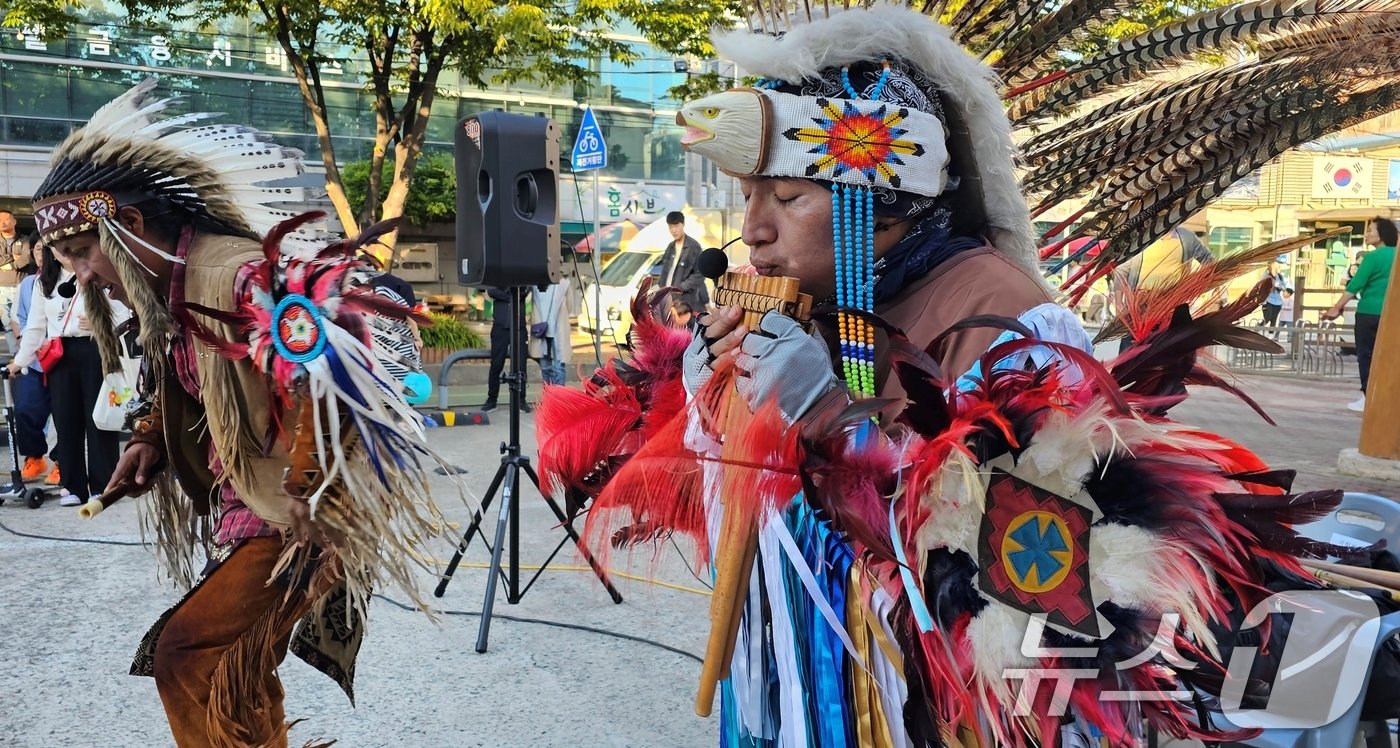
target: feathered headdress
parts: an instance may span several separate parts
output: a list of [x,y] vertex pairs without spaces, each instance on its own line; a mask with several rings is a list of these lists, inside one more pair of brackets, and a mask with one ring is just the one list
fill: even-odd
[[[296,213],[273,206],[306,201],[303,187],[266,186],[270,182],[303,174],[302,151],[277,145],[267,134],[236,124],[189,126],[216,114],[192,113],[159,119],[178,99],[154,97],[158,78],[146,79],[99,109],[85,126],[71,135],[52,152],[52,169],[33,197],[35,216],[41,236],[48,242],[96,229],[105,237],[109,234],[128,252],[132,241],[174,263],[182,260],[129,233],[117,220],[119,208],[154,203],[177,213],[187,223],[207,227],[220,233],[257,239]],[[308,251],[325,244],[325,235],[305,226],[287,241],[291,249]]]
[[[267,184],[304,174],[303,152],[276,144],[269,135],[237,124],[191,126],[216,114],[194,113],[160,118],[179,99],[155,97],[158,79],[151,76],[100,108],[83,128],[75,132],[53,150],[52,169],[32,198],[39,234],[49,243],[96,229],[102,250],[121,277],[141,323],[141,343],[147,350],[160,350],[171,333],[171,318],[163,302],[140,281],[156,273],[133,249],[137,246],[174,264],[185,260],[130,232],[118,219],[120,208],[139,205],[147,218],[168,213],[176,224],[257,240],[297,213],[277,205],[305,203],[305,188]],[[110,317],[106,296],[101,288],[91,287],[84,290],[87,306],[97,318],[94,333],[106,372],[119,370],[118,342],[106,322]],[[311,255],[334,238],[310,225],[302,225],[282,242],[288,254]]]
[[[1027,208],[1016,181],[1011,134],[992,71],[977,62],[942,28],[914,10],[878,5],[865,12],[835,13],[817,22],[793,24],[782,36],[736,32],[716,36],[716,49],[746,72],[763,77],[757,87],[735,89],[683,105],[677,118],[687,131],[681,143],[732,175],[813,179],[832,187],[833,239],[837,304],[844,309],[871,311],[875,305],[877,216],[935,224],[957,237],[985,236],[1013,259],[1037,275],[1035,249]],[[868,396],[874,394],[874,332],[859,314],[842,313],[838,323],[849,388]]]
[[683,143],[730,174],[814,178],[874,193],[878,203],[893,203],[891,191],[931,198],[955,191],[959,214],[973,213],[1000,249],[1034,270],[1034,246],[1026,206],[1016,181],[1010,125],[1003,111],[995,74],[966,53],[948,31],[916,11],[879,4],[865,12],[835,13],[818,21],[793,24],[780,36],[734,32],[716,36],[716,50],[745,72],[764,78],[758,89],[738,89],[684,105],[677,118],[689,129]]
[[[721,94],[683,106],[679,117],[690,130],[683,142],[730,173],[825,178],[838,183],[879,185],[930,160],[956,179],[909,179],[905,188],[927,196],[953,185],[959,211],[985,221],[982,231],[1002,251],[1033,266],[1034,242],[1028,220],[1072,199],[1086,200],[1082,208],[1045,234],[1053,237],[1074,225],[1062,241],[1045,247],[1045,257],[1057,256],[1066,242],[1089,236],[1101,238],[1103,249],[1070,283],[1083,286],[1141,251],[1282,151],[1400,107],[1400,70],[1392,63],[1400,49],[1400,3],[1395,0],[1260,0],[1230,4],[1126,39],[1096,54],[1084,56],[1078,43],[1115,20],[1129,4],[1124,0],[1069,0],[1062,2],[971,0],[960,5],[943,0],[821,3],[755,0],[753,32],[718,35],[715,48],[747,73],[798,85],[789,91],[813,110],[817,96],[829,103],[809,113],[769,91]],[[909,102],[888,88],[857,87],[850,94],[824,83],[839,79],[841,71],[884,62],[894,65],[895,77],[930,83],[941,106],[942,131],[918,117],[892,122],[895,111]],[[872,115],[886,102],[881,126],[837,132],[834,126]],[[879,155],[886,169],[832,168],[828,164],[875,160]],[[1013,160],[1013,136],[1022,154],[1020,186]],[[1222,67],[1199,63],[1212,54],[1231,61]],[[821,144],[808,136],[814,127],[825,132]],[[788,154],[808,159],[796,169]]]

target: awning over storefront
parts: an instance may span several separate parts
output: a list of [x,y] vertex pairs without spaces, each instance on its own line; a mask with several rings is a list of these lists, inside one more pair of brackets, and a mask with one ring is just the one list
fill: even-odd
[[1400,208],[1388,206],[1374,206],[1355,208],[1334,208],[1319,210],[1299,210],[1294,213],[1299,222],[1363,223],[1378,215],[1394,219],[1400,217]]

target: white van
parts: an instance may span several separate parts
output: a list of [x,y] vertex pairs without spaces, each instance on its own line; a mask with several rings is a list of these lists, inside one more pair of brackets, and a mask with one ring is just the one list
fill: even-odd
[[[673,240],[662,216],[645,227],[630,240],[625,250],[616,254],[602,270],[597,289],[590,283],[583,286],[582,310],[578,318],[579,330],[591,335],[599,328],[603,339],[622,343],[631,324],[630,304],[642,279],[648,275],[659,277],[662,271],[661,262],[666,248]],[[684,208],[686,233],[697,240],[703,248],[724,246],[725,242],[738,236],[740,228],[738,220],[726,221],[724,211]],[[748,262],[748,248],[739,241],[725,249],[732,269]],[[602,310],[600,327],[594,321],[594,308]]]

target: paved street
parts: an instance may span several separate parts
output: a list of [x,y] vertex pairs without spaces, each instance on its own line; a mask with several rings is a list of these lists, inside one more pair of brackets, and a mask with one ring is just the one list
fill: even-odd
[[[283,668],[289,719],[309,718],[292,732],[293,746],[314,738],[339,738],[341,746],[694,746],[710,744],[715,725],[694,715],[691,707],[699,666],[692,657],[617,636],[643,637],[689,653],[703,653],[708,598],[693,592],[618,578],[625,604],[614,605],[596,580],[586,572],[550,570],[517,606],[507,604],[502,586],[496,613],[541,621],[493,620],[488,654],[474,652],[479,618],[449,614],[436,627],[422,614],[403,611],[382,600],[375,600],[357,674],[357,707],[352,708],[332,682],[292,657]],[[126,675],[129,658],[145,629],[179,595],[157,581],[154,558],[142,548],[19,537],[0,529],[0,631],[0,746],[162,746],[170,743],[153,682]],[[8,530],[60,538],[129,542],[139,539],[134,501],[124,501],[90,522],[53,502],[36,511],[11,502],[0,508],[0,520]],[[497,424],[437,430],[432,441],[446,458],[468,469],[463,484],[479,496],[499,465],[497,446],[506,435],[504,417]],[[541,562],[563,534],[531,486],[522,503],[522,563]],[[654,568],[662,578],[692,590],[700,587],[673,549],[655,558],[613,558],[614,564],[643,575]],[[481,605],[486,573],[475,567],[460,571],[441,603],[452,611],[478,611]],[[449,518],[467,519],[467,508],[452,503],[448,478],[433,478]],[[490,559],[478,539],[469,550],[467,560],[478,567]],[[547,626],[545,621],[604,629],[617,635]],[[582,562],[566,548],[555,564],[569,567]],[[436,553],[444,565],[451,549],[443,542]]]
[[[502,590],[497,613],[540,621],[494,620],[488,654],[474,653],[478,618],[449,614],[436,627],[424,617],[375,600],[358,673],[358,706],[353,709],[329,681],[294,659],[283,668],[289,718],[308,718],[293,730],[293,746],[314,738],[339,738],[341,746],[712,746],[716,724],[694,716],[691,706],[699,663],[691,657],[613,634],[645,638],[698,656],[703,650],[707,603],[677,552],[667,547],[657,557],[613,558],[614,566],[642,575],[654,571],[673,587],[619,579],[626,602],[614,606],[590,574],[556,568],[547,572],[519,605],[507,605]],[[138,547],[68,540],[135,542],[138,536],[134,501],[125,501],[90,523],[53,503],[33,511],[11,502],[0,508],[0,632],[0,746],[161,746],[170,743],[153,683],[125,675],[131,653],[144,630],[178,595],[157,581],[152,555]],[[1335,475],[1336,452],[1355,443],[1360,418],[1342,407],[1355,396],[1347,384],[1253,377],[1241,382],[1281,424],[1272,428],[1227,395],[1203,391],[1177,410],[1178,418],[1220,431],[1260,451],[1275,463],[1300,469],[1300,489],[1334,486],[1400,496],[1400,488]],[[506,435],[504,410],[492,425],[439,429],[432,442],[450,460],[468,469],[463,484],[479,496],[498,466],[497,445]],[[522,541],[524,561],[536,564],[563,537],[532,487],[524,495]],[[459,573],[441,604],[454,611],[478,611],[486,577],[479,567]],[[449,500],[449,479],[433,478],[450,517],[461,522],[469,510]],[[489,559],[478,540],[467,558],[477,567]],[[549,626],[544,621],[606,629],[609,633]],[[531,417],[526,416],[526,450],[532,454]],[[566,551],[558,563],[577,564],[577,556]],[[17,537],[14,531],[48,538]]]

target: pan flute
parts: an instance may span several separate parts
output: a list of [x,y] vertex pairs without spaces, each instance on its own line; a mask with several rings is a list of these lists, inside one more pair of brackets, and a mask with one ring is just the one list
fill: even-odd
[[[721,503],[726,507],[715,552],[715,579],[710,611],[711,625],[695,707],[697,715],[707,716],[711,713],[718,682],[727,677],[734,651],[748,585],[757,551],[757,524],[751,513],[730,511],[729,481],[721,481]],[[758,329],[762,316],[773,310],[803,322],[809,317],[812,298],[798,292],[799,282],[796,278],[745,275],[731,272],[723,275],[717,284],[714,302],[719,306],[738,306],[745,311],[741,323],[752,331]],[[726,435],[738,433],[748,417],[747,406],[736,392],[730,394],[728,412],[722,416]],[[729,456],[731,442],[726,438],[721,457]]]

